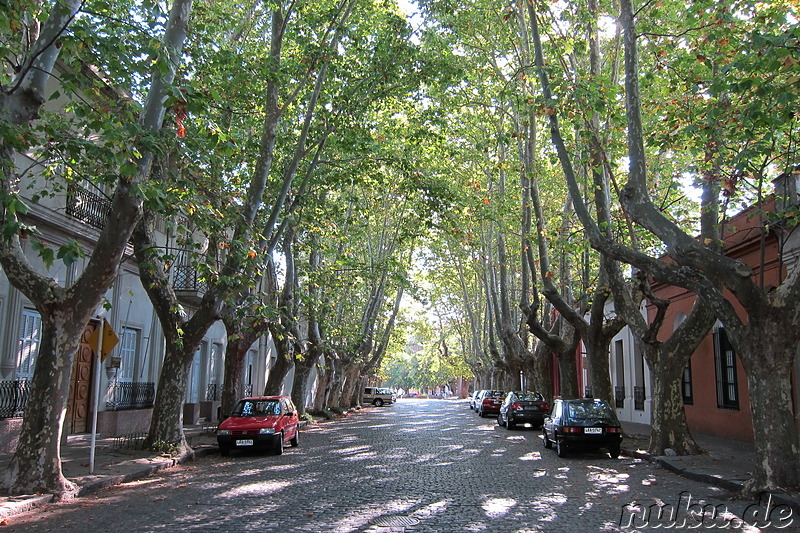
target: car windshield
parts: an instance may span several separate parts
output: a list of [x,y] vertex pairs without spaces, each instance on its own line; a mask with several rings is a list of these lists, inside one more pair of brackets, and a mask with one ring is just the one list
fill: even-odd
[[544,399],[542,395],[538,393],[532,392],[519,392],[514,394],[518,400],[535,401],[541,401]]
[[232,413],[233,416],[262,416],[281,415],[281,409],[280,402],[273,400],[242,400],[234,409]]
[[605,420],[616,423],[616,418],[615,414],[608,404],[604,402],[575,402],[568,404],[568,414],[569,418],[580,421],[587,420]]
[[391,394],[391,390],[389,389],[383,388],[379,388],[381,389],[377,389],[377,393],[380,394]]

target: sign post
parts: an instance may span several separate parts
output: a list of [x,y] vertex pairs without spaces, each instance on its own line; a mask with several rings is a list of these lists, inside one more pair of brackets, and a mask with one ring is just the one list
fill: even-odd
[[90,347],[96,355],[95,374],[95,382],[93,404],[92,431],[91,438],[89,474],[94,473],[94,466],[96,442],[97,430],[97,421],[99,406],[100,380],[101,362],[104,361],[110,351],[115,347],[119,340],[113,329],[106,319],[102,318],[100,322],[99,327],[95,329],[88,339]]

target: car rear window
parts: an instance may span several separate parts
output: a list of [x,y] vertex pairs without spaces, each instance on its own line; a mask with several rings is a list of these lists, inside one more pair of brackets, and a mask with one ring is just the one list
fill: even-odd
[[233,410],[232,415],[237,416],[260,416],[281,415],[281,409],[280,402],[272,400],[258,401],[242,400]]
[[607,419],[611,421],[617,420],[615,414],[608,404],[604,402],[577,402],[568,404],[568,414],[569,418],[577,420],[598,419]]
[[517,393],[516,396],[519,400],[540,401],[544,400],[543,396],[540,393],[526,392],[524,393]]
[[486,397],[504,397],[505,395],[506,394],[502,391],[489,391],[486,395]]

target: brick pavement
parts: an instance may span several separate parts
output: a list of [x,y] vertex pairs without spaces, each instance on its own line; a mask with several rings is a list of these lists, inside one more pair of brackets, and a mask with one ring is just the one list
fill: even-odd
[[[202,531],[299,531],[364,532],[403,531],[416,532],[461,531],[631,531],[619,523],[638,520],[647,513],[652,526],[651,506],[662,502],[675,506],[687,504],[686,494],[732,511],[731,519],[742,515],[753,502],[738,500],[721,488],[674,475],[651,462],[629,456],[614,460],[599,452],[559,458],[550,450],[544,450],[537,430],[508,431],[497,426],[494,419],[479,419],[462,402],[446,400],[403,400],[395,406],[366,409],[334,422],[314,425],[303,432],[300,446],[280,456],[235,454],[226,459],[210,454],[143,480],[127,483],[77,500],[46,507],[47,512],[34,512],[9,518],[5,531],[47,530],[57,524],[59,531],[85,531],[88,519],[98,531],[126,529],[141,531],[187,530]],[[634,501],[644,506],[637,515],[623,507]],[[211,449],[213,445],[200,444],[200,449]]]

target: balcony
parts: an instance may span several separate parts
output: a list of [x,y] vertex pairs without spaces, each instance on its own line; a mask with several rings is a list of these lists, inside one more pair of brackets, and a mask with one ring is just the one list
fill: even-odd
[[111,208],[111,201],[103,196],[88,190],[76,184],[70,184],[68,191],[66,210],[67,215],[84,222],[98,229],[102,229],[107,221]]
[[188,265],[175,265],[170,268],[173,274],[173,288],[178,298],[188,305],[194,306],[198,306],[208,288],[207,283],[199,278],[196,268]]

